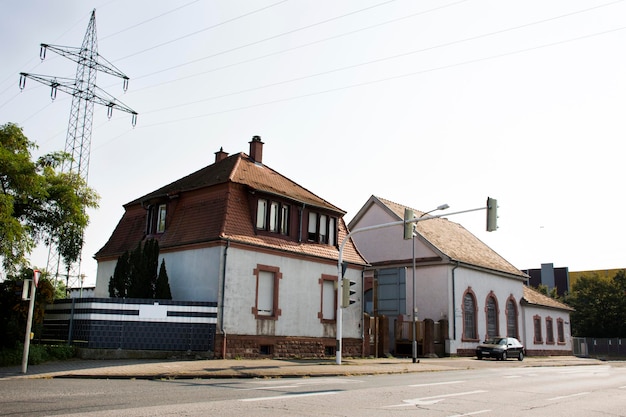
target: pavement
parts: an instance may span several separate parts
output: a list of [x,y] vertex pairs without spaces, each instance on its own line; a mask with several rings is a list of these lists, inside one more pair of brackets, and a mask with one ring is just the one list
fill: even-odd
[[[214,359],[192,360],[169,360],[127,359],[95,360],[75,359],[27,366],[27,373],[22,373],[21,366],[0,368],[0,380],[23,378],[80,378],[103,379],[202,379],[225,378],[277,378],[347,376],[447,371],[472,369],[508,367],[512,368],[527,367],[599,365],[606,363],[601,360],[571,356],[552,356],[550,357],[526,357],[524,361],[510,360],[504,362],[493,360],[478,360],[474,358],[419,358],[415,364],[411,358],[342,358],[341,364],[337,364],[335,358],[306,360],[300,359]],[[626,366],[624,361],[621,366]]]

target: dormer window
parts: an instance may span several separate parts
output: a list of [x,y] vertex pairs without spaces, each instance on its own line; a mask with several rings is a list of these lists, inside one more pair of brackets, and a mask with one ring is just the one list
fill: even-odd
[[158,233],[164,233],[166,225],[166,204],[160,204],[158,205],[152,205],[148,206],[147,211],[147,215],[146,234],[150,235]]
[[337,246],[336,235],[337,219],[324,214],[313,212],[309,212],[308,221],[308,233],[307,237],[309,241]]
[[290,206],[276,201],[272,201],[265,199],[258,199],[257,203],[256,224],[257,230],[265,230],[274,233],[285,235],[289,235],[289,218]]
[[156,228],[157,233],[162,233],[165,231],[166,211],[166,205],[161,203],[158,207],[157,228]]

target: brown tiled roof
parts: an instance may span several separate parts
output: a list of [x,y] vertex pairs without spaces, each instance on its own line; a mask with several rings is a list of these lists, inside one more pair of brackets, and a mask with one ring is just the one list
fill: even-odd
[[575,310],[571,307],[548,296],[545,295],[534,289],[530,287],[525,285],[523,299],[527,304],[563,310],[573,311]]
[[147,201],[151,199],[212,186],[229,182],[241,184],[248,186],[252,189],[274,194],[302,203],[334,211],[345,215],[344,211],[335,206],[263,164],[255,163],[246,153],[238,153],[230,156],[221,161],[210,165],[154,191],[127,204],[134,204]]
[[[421,238],[429,243],[434,248],[452,261],[458,261],[463,263],[509,274],[528,279],[528,276],[516,268],[475,236],[460,225],[442,217],[416,223],[416,229]],[[407,207],[379,197],[372,196],[379,201],[401,220],[404,218],[404,211]],[[419,217],[423,212],[413,209],[415,216]]]
[[[165,249],[220,240],[224,240],[297,254],[333,260],[338,258],[337,248],[333,246],[289,240],[279,237],[257,234],[252,223],[253,216],[249,202],[250,193],[257,191],[281,196],[300,205],[312,206],[333,212],[339,218],[338,237],[339,243],[347,234],[347,227],[342,218],[345,212],[268,167],[254,162],[245,153],[238,153],[197,171],[126,204],[125,213],[109,240],[96,254],[96,258],[115,257],[134,247],[145,237],[146,217],[144,205],[160,198],[169,197],[168,220],[166,231],[158,237],[160,248]],[[363,265],[367,263],[350,240],[344,248],[343,259],[348,262]]]

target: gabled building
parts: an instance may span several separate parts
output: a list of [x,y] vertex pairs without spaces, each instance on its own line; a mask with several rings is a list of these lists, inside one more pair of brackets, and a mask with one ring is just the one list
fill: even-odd
[[[249,154],[240,153],[229,155],[221,149],[215,153],[214,163],[124,205],[124,214],[108,241],[94,256],[98,263],[96,297],[108,297],[108,284],[119,256],[146,239],[155,238],[159,241],[161,259],[165,260],[173,300],[213,302],[217,305],[215,357],[288,356],[313,356],[334,355],[336,331],[338,246],[348,233],[344,219],[344,211],[263,164],[263,141],[256,135],[250,143]],[[343,311],[343,349],[346,354],[359,355],[362,348],[361,299]],[[346,276],[357,282],[357,294],[361,294],[361,275],[366,262],[349,240],[343,250],[343,260],[348,263]]]
[[[520,339],[530,354],[571,354],[571,343],[569,321],[570,308],[525,287],[529,276],[519,270],[460,225],[442,217],[416,223],[415,239],[403,240],[403,225],[362,231],[352,236],[359,250],[371,265],[364,274],[373,277],[364,281],[365,312],[375,315],[383,315],[405,322],[413,319],[413,315],[420,320],[427,319],[443,323],[441,327],[445,341],[445,355],[473,355],[479,342],[491,336],[511,336]],[[351,221],[348,228],[353,232],[366,227],[403,220],[406,206],[372,195]],[[419,218],[425,213],[415,210],[414,215]],[[398,334],[391,334],[391,340],[398,340]],[[413,273],[413,259],[415,259],[415,281]],[[390,325],[391,333],[399,327]]]

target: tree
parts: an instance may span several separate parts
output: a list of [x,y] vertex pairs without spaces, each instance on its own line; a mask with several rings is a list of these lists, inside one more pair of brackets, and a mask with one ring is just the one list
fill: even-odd
[[158,276],[156,283],[155,294],[155,299],[172,299],[168,276],[165,265],[165,260],[162,260]]
[[144,242],[140,242],[132,252],[127,251],[119,257],[115,268],[114,275],[110,277],[109,286],[109,293],[110,297],[127,298],[171,299],[169,284],[164,262],[161,263],[161,271],[158,267],[159,247],[157,239],[149,239]]
[[[0,318],[0,332],[3,336],[0,339],[0,348],[10,348],[14,347],[16,343],[20,343],[24,341],[25,332],[29,306],[29,302],[21,299],[24,280],[33,278],[33,270],[28,268],[23,268],[20,272],[14,275],[9,275],[6,280],[0,283]],[[33,317],[35,334],[40,331],[44,316],[45,306],[53,301],[55,288],[44,272],[41,277],[36,291],[34,315]]]
[[564,301],[576,310],[571,314],[572,332],[574,336],[603,338],[622,337],[626,336],[626,271],[621,270],[614,277],[606,279],[596,276],[581,276],[574,284],[570,293]]
[[14,124],[9,123],[0,127],[0,256],[4,270],[9,274],[14,273],[27,264],[26,258],[38,243],[42,242],[48,245],[55,245],[66,264],[71,264],[79,258],[83,243],[84,230],[90,221],[85,209],[97,207],[99,198],[96,192],[87,186],[85,180],[75,173],[67,173],[59,172],[62,162],[70,160],[69,154],[58,152],[43,155],[36,161],[31,160],[31,150],[36,149],[36,145],[27,139],[21,128]]

